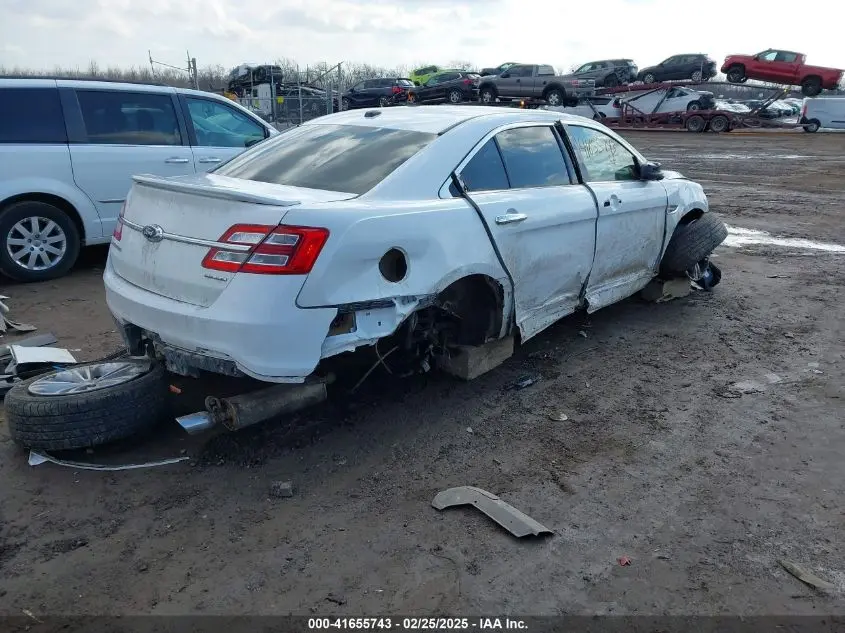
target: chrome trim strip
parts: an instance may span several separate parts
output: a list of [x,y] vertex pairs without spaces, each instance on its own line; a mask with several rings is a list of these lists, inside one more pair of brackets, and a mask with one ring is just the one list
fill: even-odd
[[115,204],[120,203],[124,203],[125,202],[125,198],[116,198],[112,199],[108,199],[98,200],[98,203],[105,204],[109,204],[113,203]]
[[[238,244],[234,244],[185,236],[164,232],[162,235],[162,239],[193,245],[200,246],[234,252],[247,252],[253,247],[249,245]],[[124,218],[122,222],[124,226],[139,232],[143,231],[144,226]]]

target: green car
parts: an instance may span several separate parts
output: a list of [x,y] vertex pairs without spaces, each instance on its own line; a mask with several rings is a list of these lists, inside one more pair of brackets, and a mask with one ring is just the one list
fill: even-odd
[[410,80],[414,82],[415,85],[419,86],[423,85],[435,74],[444,70],[440,67],[435,65],[430,65],[413,70],[409,76]]

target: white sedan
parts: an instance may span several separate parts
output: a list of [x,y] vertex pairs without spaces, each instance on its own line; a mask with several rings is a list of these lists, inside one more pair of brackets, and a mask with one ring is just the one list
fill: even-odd
[[[126,332],[128,347],[139,352],[147,341],[178,370],[205,369],[272,382],[302,383],[323,359],[386,339],[428,306],[446,304],[460,324],[450,343],[478,344],[518,332],[523,342],[580,307],[591,312],[636,293],[659,273],[664,252],[678,224],[696,220],[709,210],[702,186],[651,163],[622,138],[592,120],[553,112],[480,107],[433,106],[352,111],[321,117],[259,145],[209,173],[185,178],[136,177],[113,239],[104,275],[107,305]],[[692,252],[689,266],[710,254]]]
[[636,293],[656,277],[694,279],[706,288],[719,282],[718,269],[709,263],[709,254],[727,235],[724,224],[710,212],[702,186],[650,162],[628,143],[598,122],[558,112],[488,107],[426,106],[349,111],[322,117],[260,143],[207,174],[170,178],[137,175],[115,230],[104,275],[106,299],[133,358],[56,371],[16,385],[6,396],[6,410],[13,439],[24,445],[44,449],[81,447],[125,437],[167,413],[165,369],[190,377],[203,371],[279,384],[226,401],[206,400],[208,410],[179,420],[191,432],[221,422],[233,430],[325,398],[328,367],[340,354],[363,348],[380,364],[410,362],[425,371],[431,359],[445,367],[463,354],[463,377],[471,378],[508,357],[517,336],[524,342],[576,309],[594,311]]

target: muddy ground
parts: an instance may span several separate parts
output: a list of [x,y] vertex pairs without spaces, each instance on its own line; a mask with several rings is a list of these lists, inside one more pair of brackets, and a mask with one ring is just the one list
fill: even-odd
[[[506,365],[468,385],[435,376],[397,383],[378,373],[356,400],[341,399],[297,418],[232,435],[189,439],[169,422],[157,437],[80,458],[116,462],[188,454],[192,461],[148,470],[102,473],[45,465],[32,468],[1,425],[0,605],[6,614],[288,614],[504,614],[816,614],[845,612],[845,567],[839,547],[845,515],[845,388],[845,281],[842,256],[811,249],[758,244],[717,250],[724,279],[716,290],[657,306],[631,299],[590,316],[574,315],[525,345]],[[649,155],[704,182],[713,208],[733,226],[845,245],[845,135],[631,133],[626,135]],[[104,250],[90,251],[71,277],[38,285],[3,285],[14,318],[35,323],[85,359],[99,357],[119,347],[105,304],[100,279]],[[429,504],[438,490],[472,484],[498,494],[556,532],[550,538],[517,540],[471,508],[437,512]],[[778,559],[789,558],[837,585],[834,592],[817,593],[782,570]],[[295,497],[270,498],[269,486],[280,479],[294,481]],[[526,373],[541,380],[520,392],[506,388]],[[758,392],[739,394],[728,385],[756,380]]]

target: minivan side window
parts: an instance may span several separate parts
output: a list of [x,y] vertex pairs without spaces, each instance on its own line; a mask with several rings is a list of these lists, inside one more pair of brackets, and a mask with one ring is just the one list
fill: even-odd
[[249,147],[265,138],[265,129],[245,114],[230,106],[208,99],[186,97],[186,101],[197,140],[197,146],[214,147],[235,147],[240,148]]
[[76,92],[87,134],[88,142],[94,144],[111,144],[173,146],[183,144],[171,95],[142,92],[109,91],[93,90],[77,90]]
[[0,143],[19,143],[62,144],[68,141],[58,90],[54,88],[0,88]]

